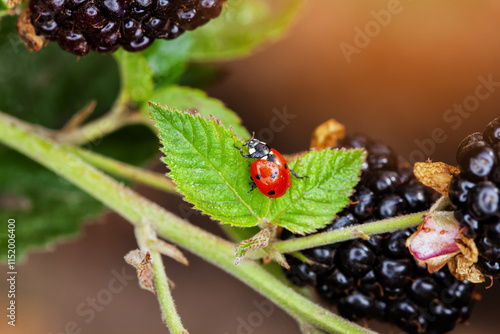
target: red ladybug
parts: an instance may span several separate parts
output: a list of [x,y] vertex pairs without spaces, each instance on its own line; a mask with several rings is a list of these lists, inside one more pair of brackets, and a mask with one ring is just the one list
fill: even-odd
[[234,147],[238,149],[243,157],[248,158],[256,158],[258,159],[251,164],[252,189],[250,191],[254,190],[256,187],[265,195],[272,198],[275,198],[283,196],[291,185],[291,173],[297,178],[301,179],[305,177],[299,177],[293,170],[289,169],[285,159],[283,157],[277,150],[269,148],[267,144],[257,139],[251,139],[243,146],[248,145],[249,149],[249,154],[244,154],[242,149],[234,145]]

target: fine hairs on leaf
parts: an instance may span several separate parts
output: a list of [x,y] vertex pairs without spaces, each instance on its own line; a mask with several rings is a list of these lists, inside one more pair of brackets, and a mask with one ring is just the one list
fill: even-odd
[[170,170],[170,176],[178,186],[178,190],[184,195],[186,200],[194,204],[195,208],[223,223],[246,227],[258,225],[264,226],[270,223],[284,227],[296,233],[307,233],[323,227],[347,204],[358,178],[366,154],[361,150],[334,150],[312,151],[290,162],[290,167],[300,175],[307,175],[304,179],[294,180],[291,187],[284,196],[272,199],[257,191],[249,192],[251,177],[249,168],[252,161],[243,157],[233,146],[242,146],[243,142],[238,138],[231,129],[227,129],[215,118],[205,119],[196,113],[192,114],[171,109],[150,103],[151,113],[157,127],[165,156],[163,160]]

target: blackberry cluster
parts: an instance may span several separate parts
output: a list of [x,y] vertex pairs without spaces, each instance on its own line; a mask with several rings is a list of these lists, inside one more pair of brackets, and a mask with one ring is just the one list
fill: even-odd
[[86,55],[91,49],[96,52],[105,54],[115,52],[121,45],[126,51],[134,52],[143,50],[150,46],[156,38],[167,39],[174,39],[180,35],[186,30],[192,30],[218,16],[221,12],[224,0],[30,0],[29,6],[32,14],[32,22],[35,28],[37,35],[42,36],[51,41],[57,41],[60,47],[64,50],[79,56]]
[[[469,318],[473,302],[473,284],[467,281],[457,281],[446,268],[430,275],[425,268],[418,265],[405,246],[406,240],[416,229],[405,229],[389,234],[371,236],[369,240],[358,239],[306,250],[302,253],[310,262],[304,262],[292,256],[286,256],[291,268],[285,272],[288,279],[298,286],[313,285],[320,296],[328,302],[337,304],[340,315],[351,320],[376,318],[383,321],[388,321],[411,333],[441,333],[449,331],[460,321],[464,321]],[[364,135],[347,136],[340,145],[348,148],[359,147],[368,150],[367,161],[364,165],[361,178],[351,198],[351,204],[340,213],[322,232],[400,215],[418,212],[429,208],[436,198],[436,194],[416,180],[411,169],[398,166],[396,155],[391,148],[383,143],[371,140]],[[292,233],[285,231],[282,235],[283,239],[296,238]]]
[[500,279],[500,118],[496,118],[486,126],[483,132],[477,132],[468,136],[462,141],[457,150],[457,162],[461,172],[454,176],[449,187],[449,198],[457,209],[453,214],[462,226],[467,237],[474,238],[480,255],[478,263],[482,273],[495,279]]

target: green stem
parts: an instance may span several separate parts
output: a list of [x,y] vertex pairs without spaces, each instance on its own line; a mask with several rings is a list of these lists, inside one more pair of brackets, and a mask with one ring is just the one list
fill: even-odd
[[167,274],[163,265],[163,260],[159,252],[150,248],[151,243],[153,243],[157,241],[155,233],[149,223],[144,221],[135,228],[135,237],[139,246],[142,251],[146,251],[151,254],[153,277],[158,303],[160,304],[161,314],[163,320],[172,334],[189,334],[182,324],[182,322],[177,311],[174,300],[170,291]]
[[[288,253],[301,250],[354,239],[364,235],[379,234],[419,225],[423,220],[422,216],[428,212],[426,211],[416,213],[387,219],[374,222],[344,228],[303,237],[280,241],[272,244],[281,253]],[[267,255],[262,251],[256,251],[249,255],[250,258],[256,259]]]
[[82,160],[74,154],[65,150],[61,145],[32,131],[31,126],[19,120],[0,112],[0,141],[26,155],[72,182],[120,214],[136,226],[140,225],[143,220],[152,222],[161,236],[179,245],[231,274],[246,283],[278,305],[295,318],[300,318],[314,326],[334,333],[374,333],[367,329],[345,320],[307,299],[286,286],[256,263],[252,261],[244,261],[238,266],[234,265],[235,255],[235,245],[192,225],[136,193]]
[[79,145],[93,141],[103,137],[125,126],[133,124],[145,124],[150,123],[140,111],[135,110],[130,107],[128,95],[123,90],[111,110],[101,117],[69,132],[52,131],[52,134],[58,142],[75,145]]
[[325,334],[325,332],[313,326],[308,323],[307,323],[300,320],[297,321],[302,334]]
[[189,334],[187,330],[185,329],[177,312],[175,304],[169,288],[168,280],[161,256],[158,252],[150,250],[150,253],[153,261],[154,281],[160,307],[162,311],[162,317],[172,334]]
[[70,146],[66,146],[65,149],[70,152],[74,153],[87,162],[98,168],[111,174],[133,180],[170,193],[177,194],[179,193],[174,190],[175,185],[169,178],[164,175],[130,165],[82,148]]
[[158,241],[156,234],[149,223],[144,221],[135,228],[135,234],[139,247],[142,251],[146,251],[150,253],[152,261],[152,265],[153,277],[156,294],[162,314],[162,318],[169,329],[170,333],[177,334],[189,334],[182,324],[180,317],[178,314],[170,289],[169,282],[164,266],[161,254],[157,251],[150,248],[151,244]]

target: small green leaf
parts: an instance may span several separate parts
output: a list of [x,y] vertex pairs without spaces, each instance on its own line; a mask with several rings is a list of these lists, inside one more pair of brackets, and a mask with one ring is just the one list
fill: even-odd
[[165,86],[176,82],[186,69],[192,40],[188,35],[182,36],[173,40],[164,40],[158,39],[149,47],[143,53],[152,72],[154,82],[156,87]]
[[283,197],[270,199],[258,191],[249,192],[251,176],[249,167],[252,161],[241,156],[234,146],[243,144],[232,131],[228,130],[216,119],[207,120],[198,115],[194,115],[169,109],[151,104],[152,115],[158,129],[165,156],[163,160],[171,170],[170,175],[188,201],[214,219],[226,223],[239,226],[250,226],[269,223],[278,225],[299,233],[311,232],[326,225],[347,203],[354,187],[359,180],[358,176],[366,153],[361,150],[334,150],[312,151],[290,163],[290,167],[300,175],[308,176],[302,180],[294,179],[291,187]]
[[148,100],[153,92],[153,75],[144,55],[141,53],[132,53],[121,49],[113,54],[119,65],[123,86],[130,99],[135,103],[140,104]]
[[234,112],[229,109],[219,100],[207,96],[205,92],[193,88],[177,86],[168,86],[154,92],[153,96],[149,100],[164,105],[170,108],[174,108],[180,110],[198,111],[203,116],[207,118],[211,115],[221,121],[227,126],[232,126],[234,131],[238,136],[246,138],[250,136],[248,132],[241,124],[241,120]]
[[262,43],[276,39],[282,36],[287,29],[300,8],[301,0],[275,0],[271,1],[257,0],[248,1],[242,0],[227,1],[227,8],[224,8],[220,16],[206,24],[206,25],[188,33],[193,41],[191,52],[191,59],[198,61],[209,61],[229,59],[247,55]]
[[254,251],[265,247],[268,245],[271,233],[269,229],[263,229],[251,238],[243,241],[239,244],[236,253],[236,257],[235,264],[237,265],[249,251]]

